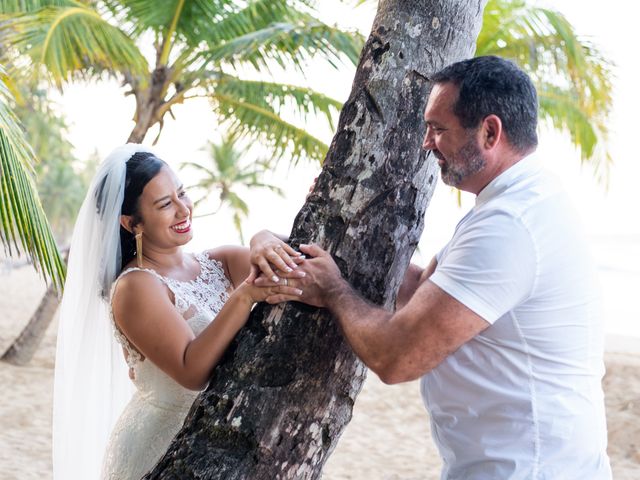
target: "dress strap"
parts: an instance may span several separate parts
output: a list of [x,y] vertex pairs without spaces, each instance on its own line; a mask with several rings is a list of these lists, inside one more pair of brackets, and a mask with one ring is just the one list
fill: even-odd
[[116,287],[121,278],[134,271],[143,271],[151,274],[160,280],[164,284],[168,286],[166,279],[153,270],[144,268],[132,267],[123,271],[114,282],[111,289],[109,300],[109,312],[112,325],[114,329],[114,335],[116,339],[122,346],[126,353],[126,363],[132,370],[138,362],[142,361],[143,357],[131,344],[127,338],[117,326],[113,313],[112,302]]
[[136,267],[132,267],[123,271],[114,282],[111,293],[111,298],[113,295],[113,293],[117,284],[121,278],[130,273],[136,271],[143,271],[151,274],[157,278],[166,285],[167,283],[166,278],[156,272],[155,270],[146,268]]

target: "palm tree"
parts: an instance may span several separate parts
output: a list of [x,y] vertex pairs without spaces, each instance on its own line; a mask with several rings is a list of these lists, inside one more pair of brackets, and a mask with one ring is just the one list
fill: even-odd
[[[496,55],[513,60],[530,75],[536,86],[539,98],[541,120],[558,130],[568,132],[574,145],[579,148],[582,161],[591,163],[598,179],[606,183],[611,157],[606,148],[608,116],[612,105],[612,87],[611,80],[613,64],[588,39],[578,36],[569,21],[558,11],[533,5],[527,0],[488,0],[484,10],[482,27],[476,43],[475,56]],[[358,4],[367,3],[373,0],[360,0]]]
[[[46,72],[50,80],[59,87],[77,78],[101,78],[105,74],[119,78],[136,100],[135,125],[129,136],[129,142],[142,142],[151,126],[158,125],[160,134],[165,116],[173,106],[195,97],[207,97],[220,120],[236,136],[242,135],[269,145],[276,157],[286,155],[295,161],[303,157],[322,160],[328,147],[302,127],[285,120],[280,113],[292,108],[305,118],[311,113],[323,115],[330,121],[342,104],[308,88],[267,80],[264,73],[279,67],[294,67],[301,71],[309,60],[318,58],[335,66],[344,58],[356,63],[363,43],[361,35],[345,32],[321,22],[313,16],[315,0],[169,0],[162,2],[151,0],[105,0],[98,2],[63,0],[0,0],[0,42],[29,59],[36,72]],[[150,67],[141,49],[153,44],[154,65]],[[251,79],[260,73],[260,80]]]
[[51,230],[36,191],[34,177],[35,154],[26,139],[22,127],[11,106],[15,101],[15,95],[18,91],[0,64],[0,240],[8,253],[13,255],[13,249],[20,253],[21,249],[34,260],[34,265],[41,271],[45,278],[51,280],[54,287],[61,288],[64,280],[65,267],[57,247]]
[[497,55],[514,60],[532,77],[538,91],[541,118],[556,129],[568,132],[574,145],[579,148],[582,161],[592,162],[598,179],[606,181],[611,158],[605,146],[608,135],[607,120],[612,104],[612,87],[611,80],[613,64],[588,40],[577,35],[573,27],[563,15],[557,11],[528,4],[527,0],[489,0],[484,10],[483,25],[477,41],[476,55]]
[[237,187],[253,188],[267,188],[283,196],[282,190],[277,186],[261,182],[260,178],[273,167],[270,163],[261,161],[243,164],[242,158],[247,152],[236,149],[236,140],[231,136],[226,136],[219,145],[210,141],[207,145],[211,162],[210,167],[194,162],[185,162],[181,164],[182,168],[187,167],[198,171],[204,176],[192,187],[203,191],[203,195],[194,202],[196,206],[209,198],[214,192],[218,193],[219,204],[215,211],[207,214],[197,216],[201,217],[214,214],[225,204],[232,210],[234,225],[244,245],[244,239],[241,226],[242,218],[247,216],[249,212],[248,204],[236,192]]

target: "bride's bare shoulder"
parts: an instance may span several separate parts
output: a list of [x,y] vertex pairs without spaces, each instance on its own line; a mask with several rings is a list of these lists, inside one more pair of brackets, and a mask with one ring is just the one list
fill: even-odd
[[114,286],[111,301],[114,312],[121,306],[125,306],[142,305],[154,302],[163,298],[167,298],[167,289],[160,275],[150,270],[138,269],[125,271],[118,279]]

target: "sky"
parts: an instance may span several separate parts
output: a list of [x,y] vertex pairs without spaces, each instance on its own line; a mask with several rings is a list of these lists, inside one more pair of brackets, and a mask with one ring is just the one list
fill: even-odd
[[[611,133],[609,145],[614,161],[608,189],[597,183],[590,168],[580,164],[578,153],[563,134],[542,130],[537,154],[548,168],[561,177],[583,221],[599,270],[604,295],[607,333],[640,338],[640,308],[634,300],[640,281],[640,229],[637,187],[640,170],[636,148],[638,110],[640,106],[640,90],[637,86],[640,70],[634,33],[640,16],[640,3],[620,0],[558,0],[546,3],[541,0],[539,4],[551,7],[565,14],[580,35],[587,36],[615,63],[614,104],[609,126]],[[68,86],[57,100],[70,124],[70,140],[75,147],[79,158],[85,158],[95,150],[103,158],[116,146],[125,141],[132,127],[133,98],[123,96],[123,89],[113,80],[98,84]],[[307,162],[293,169],[283,163],[266,180],[283,188],[286,193],[285,199],[267,191],[247,194],[251,214],[244,226],[245,237],[263,228],[287,233],[320,166]],[[174,108],[175,120],[167,120],[156,150],[175,168],[185,160],[206,162],[206,155],[202,150],[207,140],[220,140],[220,131],[206,101],[196,101]],[[464,195],[462,208],[457,206],[454,195],[448,187],[439,184],[426,214],[426,227],[414,262],[423,265],[448,240],[457,222],[473,204],[473,195]],[[342,101],[348,97],[355,67],[345,64],[338,71],[319,65],[311,65],[304,78],[286,73],[295,80]],[[226,243],[239,243],[229,214],[223,209],[218,215],[194,221],[195,239],[190,249],[195,251]],[[375,13],[373,7],[360,7],[355,15],[350,7],[331,1],[322,1],[320,14],[325,21],[359,29],[367,36]],[[319,125],[316,134],[329,143],[333,132]],[[145,143],[150,144],[157,132],[151,130]],[[189,185],[189,174],[184,172],[184,184]]]

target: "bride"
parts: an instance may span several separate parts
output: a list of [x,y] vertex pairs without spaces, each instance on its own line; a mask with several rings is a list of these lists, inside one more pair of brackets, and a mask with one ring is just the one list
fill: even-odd
[[[196,395],[204,388],[223,353],[247,319],[254,304],[277,292],[295,300],[302,292],[287,285],[287,278],[304,275],[296,268],[302,257],[284,242],[265,230],[251,239],[251,251],[242,247],[224,246],[197,254],[185,253],[181,248],[192,239],[192,203],[172,170],[144,145],[128,144],[113,151],[100,166],[79,213],[72,240],[65,290],[61,305],[55,369],[53,435],[53,463],[55,480],[139,479],[156,464],[179,429]],[[275,287],[257,287],[252,281],[260,270],[279,284]]]

